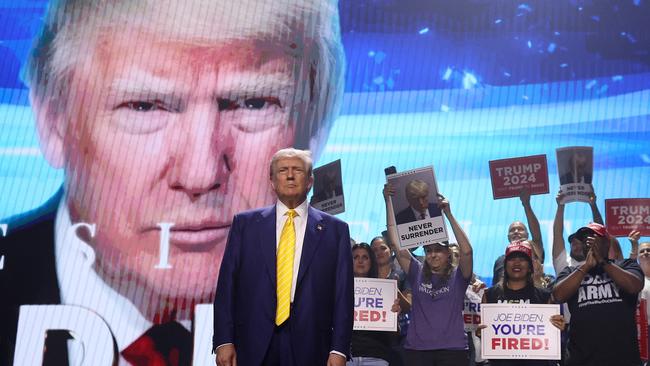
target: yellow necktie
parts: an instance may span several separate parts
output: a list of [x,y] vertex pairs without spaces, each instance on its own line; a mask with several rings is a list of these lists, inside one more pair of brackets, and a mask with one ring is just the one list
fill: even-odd
[[297,215],[294,209],[289,209],[286,214],[288,216],[281,233],[277,254],[277,267],[276,271],[277,289],[277,299],[276,316],[275,321],[276,325],[281,325],[289,316],[290,311],[291,289],[292,285],[296,238],[293,218]]

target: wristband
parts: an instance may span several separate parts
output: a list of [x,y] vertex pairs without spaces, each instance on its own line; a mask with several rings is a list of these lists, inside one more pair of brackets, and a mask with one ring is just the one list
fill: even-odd
[[610,264],[614,262],[614,260],[607,258],[608,259],[604,259],[596,264],[600,265],[598,266],[603,266],[607,264]]
[[577,271],[581,272],[583,275],[587,275],[587,272],[582,269],[581,267],[577,267],[576,270]]

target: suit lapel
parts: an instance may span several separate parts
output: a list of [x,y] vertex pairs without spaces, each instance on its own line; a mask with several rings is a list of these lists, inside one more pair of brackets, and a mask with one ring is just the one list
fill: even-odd
[[296,287],[298,287],[308,268],[312,260],[323,232],[325,228],[323,226],[321,222],[322,218],[321,214],[310,206],[308,206],[308,216],[300,261],[300,265],[297,280]]
[[276,286],[276,210],[276,206],[274,205],[263,209],[258,219],[260,223],[261,230],[257,233],[258,237],[257,243],[260,245],[260,253],[262,253],[262,257],[266,265],[267,272],[274,287]]

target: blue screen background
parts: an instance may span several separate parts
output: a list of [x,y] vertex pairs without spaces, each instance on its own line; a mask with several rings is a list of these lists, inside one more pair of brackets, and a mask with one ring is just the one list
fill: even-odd
[[[650,34],[647,23],[650,18],[650,0],[605,1],[485,1],[342,0],[340,4],[342,36],[347,58],[345,94],[341,113],[316,166],[341,158],[347,211],[339,216],[349,223],[353,239],[368,242],[385,228],[385,214],[381,190],[385,181],[383,169],[393,164],[400,171],[433,164],[440,191],[449,198],[453,212],[467,231],[475,251],[475,272],[486,279],[492,276],[492,265],[507,243],[507,227],[513,220],[526,220],[519,198],[493,201],[488,166],[489,160],[546,153],[549,166],[550,194],[533,196],[532,205],[541,223],[546,254],[545,272],[553,273],[551,261],[551,227],[556,208],[555,195],[559,186],[554,149],[566,146],[594,146],[594,188],[604,217],[604,198],[650,197]],[[0,0],[0,218],[34,208],[51,196],[61,185],[63,172],[51,169],[40,154],[26,89],[18,75],[44,14],[46,1]],[[567,235],[592,219],[589,207],[582,202],[567,205],[565,228]],[[629,252],[629,242],[621,237],[624,255]]]

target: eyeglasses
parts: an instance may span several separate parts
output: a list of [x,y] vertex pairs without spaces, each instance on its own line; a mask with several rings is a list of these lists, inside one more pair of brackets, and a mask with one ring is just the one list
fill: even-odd
[[354,250],[360,248],[367,249],[371,249],[370,245],[366,243],[357,243],[352,246],[352,250]]

